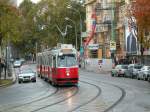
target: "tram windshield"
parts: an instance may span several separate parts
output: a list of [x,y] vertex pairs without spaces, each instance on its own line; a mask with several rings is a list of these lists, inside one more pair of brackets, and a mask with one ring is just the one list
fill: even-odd
[[58,56],[58,67],[65,67],[76,66],[77,64],[76,58],[74,54],[65,54],[67,55]]

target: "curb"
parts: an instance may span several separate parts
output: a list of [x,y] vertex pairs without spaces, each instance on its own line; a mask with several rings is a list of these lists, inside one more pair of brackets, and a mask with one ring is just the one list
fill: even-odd
[[81,68],[79,69],[87,72],[93,72],[99,74],[105,74],[103,75],[107,74],[105,75],[109,74],[108,75],[112,72],[110,71],[106,71],[94,70],[96,71],[92,70],[89,70]]
[[9,83],[4,84],[0,85],[0,89],[1,88],[7,87],[16,83],[16,79],[14,80],[13,80]]
[[1,88],[7,87],[16,83],[17,79],[16,75],[13,70],[12,76],[13,75],[15,76],[11,78],[13,79],[9,79],[12,80],[10,83],[8,83],[0,85],[0,89]]

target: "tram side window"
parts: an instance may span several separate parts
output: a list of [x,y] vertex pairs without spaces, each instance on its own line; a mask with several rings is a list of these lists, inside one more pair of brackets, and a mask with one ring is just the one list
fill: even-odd
[[50,57],[48,57],[49,61],[49,66],[52,66],[52,58]]
[[47,65],[47,59],[45,55],[45,65]]
[[45,56],[45,62],[47,66],[49,62],[48,59],[48,58],[49,57]]
[[59,56],[58,59],[58,66],[61,67],[65,67],[66,65],[66,61],[65,56]]
[[53,67],[56,67],[56,57],[53,57]]
[[49,63],[49,59],[46,54],[46,64],[48,67]]
[[42,65],[42,57],[40,55],[39,60],[40,65]]
[[42,65],[44,65],[44,55],[42,58]]
[[45,60],[43,55],[42,61],[42,65],[46,64],[45,63],[44,60]]

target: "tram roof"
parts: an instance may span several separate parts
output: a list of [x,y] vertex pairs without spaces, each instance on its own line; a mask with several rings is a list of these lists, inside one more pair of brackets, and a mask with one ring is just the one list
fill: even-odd
[[42,52],[38,53],[39,57],[41,55],[58,55],[61,51],[65,49],[66,50],[67,49],[71,49],[72,51],[72,53],[76,53],[76,49],[71,45],[73,44],[58,44],[57,47],[47,49]]

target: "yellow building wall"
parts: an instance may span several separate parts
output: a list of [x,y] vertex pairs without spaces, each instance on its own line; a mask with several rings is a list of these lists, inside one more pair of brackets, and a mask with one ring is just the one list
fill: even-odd
[[106,58],[110,58],[111,56],[110,49],[108,47],[106,50]]
[[98,49],[98,59],[102,59],[102,49]]

